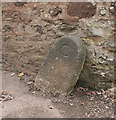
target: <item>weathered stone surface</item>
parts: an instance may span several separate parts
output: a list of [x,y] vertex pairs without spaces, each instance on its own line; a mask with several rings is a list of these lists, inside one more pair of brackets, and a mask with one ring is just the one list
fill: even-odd
[[87,55],[85,63],[82,71],[78,82],[83,86],[92,88],[97,89],[107,89],[111,87],[114,79],[114,61],[115,61],[114,57],[114,53],[116,48],[114,44],[114,34],[115,36],[114,29],[115,31],[114,25],[114,21],[103,20],[99,20],[95,22],[91,22],[90,24],[87,24],[87,29],[86,34],[87,32],[87,37],[85,38],[84,39],[87,44]]
[[100,10],[100,14],[101,16],[105,16],[106,14],[106,9],[105,8],[101,8]]
[[75,2],[77,3],[74,2],[72,3],[70,3],[68,7],[67,12],[70,16],[76,16],[80,18],[93,17],[91,16],[95,15],[96,11],[96,5],[91,3],[92,2]]
[[66,95],[70,93],[73,89],[76,84],[77,80],[78,79],[84,64],[86,54],[86,50],[83,43],[81,39],[77,37],[78,38],[71,36],[63,36],[65,37],[61,37],[59,40],[52,49],[51,49],[49,54],[47,58],[41,68],[36,78],[35,83],[35,84],[37,88],[42,90],[43,91],[49,92],[54,94],[55,95],[59,94],[62,95]]

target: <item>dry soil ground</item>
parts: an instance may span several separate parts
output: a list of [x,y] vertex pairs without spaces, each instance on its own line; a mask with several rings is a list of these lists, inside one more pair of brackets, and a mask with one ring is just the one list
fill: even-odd
[[90,117],[99,118],[103,117],[104,118],[108,117],[113,118],[114,116],[114,105],[115,99],[110,96],[103,90],[99,91],[94,91],[86,89],[88,88],[83,88],[81,87],[75,88],[74,92],[70,95],[64,98],[52,96],[51,94],[45,94],[40,91],[34,90],[33,83],[34,77],[25,75],[21,77],[19,77],[15,74],[8,71],[4,71],[2,72],[3,76],[2,81],[3,87],[3,91],[1,96],[0,97],[0,101],[2,105],[2,109],[3,117],[6,118],[68,118],[86,118]]

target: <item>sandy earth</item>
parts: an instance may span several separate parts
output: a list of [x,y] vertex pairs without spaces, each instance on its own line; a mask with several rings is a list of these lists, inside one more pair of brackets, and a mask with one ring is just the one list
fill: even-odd
[[[1,95],[0,98],[5,101],[0,101],[2,105],[2,114],[3,118],[86,118],[90,117],[97,118],[102,118],[100,117],[107,118],[105,117],[113,118],[114,116],[114,105],[115,99],[105,93],[105,91],[94,91],[86,89],[81,87],[75,88],[74,92],[71,95],[64,98],[59,97],[55,97],[49,94],[45,94],[40,91],[34,91],[33,85],[32,82],[33,78],[34,77],[25,75],[20,79],[17,75],[7,71],[4,71],[3,74],[2,85],[3,83],[3,91],[7,92],[7,95]],[[9,98],[5,100],[3,99],[8,96],[9,96]],[[11,98],[11,100],[8,99]]]

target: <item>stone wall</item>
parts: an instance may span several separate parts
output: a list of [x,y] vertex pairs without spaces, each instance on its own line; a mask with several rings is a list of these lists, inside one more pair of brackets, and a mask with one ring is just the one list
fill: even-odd
[[78,3],[48,3],[16,2],[14,3],[10,2],[3,2],[2,5],[2,12],[3,32],[2,36],[3,42],[3,69],[12,71],[17,72],[23,72],[26,74],[30,74],[36,76],[39,70],[49,51],[54,44],[61,36],[66,35],[74,35],[78,36],[82,38],[86,46],[87,50],[87,55],[84,67],[79,80],[78,84],[82,84],[84,86],[94,88],[107,88],[111,86],[113,79],[114,73],[114,53],[116,49],[114,45],[114,38],[115,34],[114,23],[115,10],[114,8],[116,5],[115,3]]

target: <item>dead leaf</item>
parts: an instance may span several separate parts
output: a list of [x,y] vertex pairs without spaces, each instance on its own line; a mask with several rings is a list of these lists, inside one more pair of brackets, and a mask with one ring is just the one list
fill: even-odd
[[8,94],[5,90],[4,92],[3,90],[2,95],[7,95]]
[[25,76],[24,75],[23,71],[22,73],[18,74],[18,78],[19,77]]

